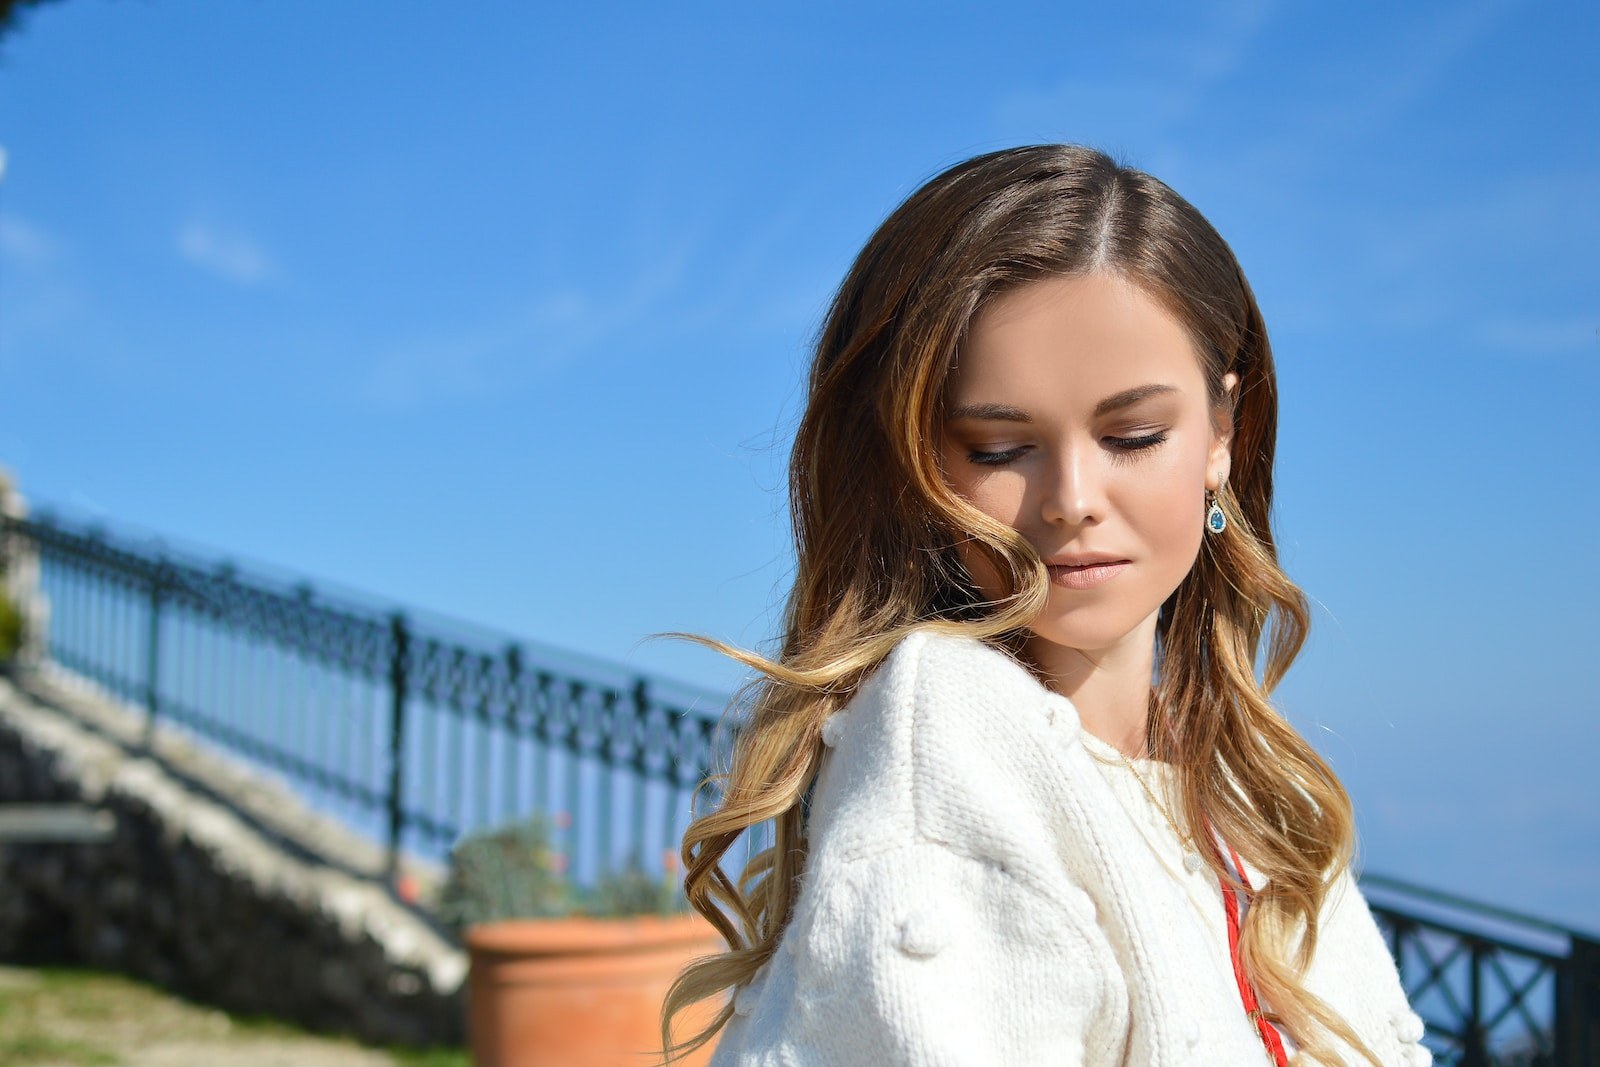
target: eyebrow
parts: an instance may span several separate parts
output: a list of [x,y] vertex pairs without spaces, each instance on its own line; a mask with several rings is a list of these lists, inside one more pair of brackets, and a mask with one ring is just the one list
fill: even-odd
[[1178,392],[1177,388],[1169,384],[1147,384],[1123,391],[1106,398],[1098,403],[1093,412],[1095,416],[1100,416],[1132,405],[1153,396]]
[[[1031,415],[1023,409],[1001,404],[980,403],[960,406],[949,411],[945,417],[951,421],[966,419],[1028,423],[1033,421]],[[1150,397],[1178,391],[1176,387],[1168,384],[1148,384],[1127,389],[1101,400],[1094,408],[1093,415],[1099,417],[1132,405]]]

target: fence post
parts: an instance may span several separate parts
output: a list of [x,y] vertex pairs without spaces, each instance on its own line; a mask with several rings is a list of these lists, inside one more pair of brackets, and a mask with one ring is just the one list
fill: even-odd
[[518,771],[522,737],[519,731],[518,718],[522,670],[521,651],[516,642],[507,645],[504,651],[506,671],[505,705],[503,711],[506,733],[503,753],[504,767],[504,802],[502,808],[506,818],[513,818],[520,814],[519,792],[521,783]]
[[405,709],[407,701],[407,691],[410,635],[407,621],[403,613],[397,612],[391,616],[391,651],[390,672],[391,704],[391,727],[389,743],[389,779],[387,797],[389,827],[387,857],[387,871],[391,882],[399,875],[399,860],[404,824],[403,786]]
[[1586,1067],[1600,1060],[1600,943],[1573,933],[1570,938],[1570,950],[1567,960],[1557,969],[1555,1020],[1555,1067]]
[[[634,805],[632,814],[633,824],[630,829],[635,849],[633,860],[639,870],[650,870],[646,860],[646,800],[643,775],[645,754],[643,742],[633,755],[634,761],[633,797]],[[650,709],[650,698],[647,677],[638,675],[632,690],[633,715],[641,738],[648,735],[645,729]],[[669,825],[671,804],[670,800],[665,806],[669,812]]]
[[152,569],[150,581],[145,680],[145,703],[147,712],[144,734],[144,743],[147,749],[153,745],[159,709],[159,640],[162,596],[166,567],[165,557],[158,556]]
[[1462,1067],[1490,1067],[1490,1061],[1487,1038],[1483,1023],[1485,1015],[1482,992],[1482,983],[1488,955],[1487,945],[1473,937],[1470,941],[1470,961],[1468,999],[1469,1016],[1464,1022]]

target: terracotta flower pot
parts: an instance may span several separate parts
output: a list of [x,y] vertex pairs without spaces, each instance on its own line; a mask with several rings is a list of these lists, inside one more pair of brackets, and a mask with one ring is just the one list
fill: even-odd
[[[726,949],[722,938],[701,916],[693,914],[667,917],[537,919],[494,922],[469,927],[464,936],[470,959],[468,987],[470,1042],[476,1067],[643,1067],[661,1062],[659,1012],[669,985],[681,968],[695,958]],[[680,1016],[676,1033],[680,1038],[698,1030],[714,1017],[718,1005],[713,997]],[[695,1067],[708,1063],[714,1042],[680,1063]]]

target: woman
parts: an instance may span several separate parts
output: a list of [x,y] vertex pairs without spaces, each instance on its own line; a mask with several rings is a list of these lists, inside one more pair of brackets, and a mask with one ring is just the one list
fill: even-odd
[[[1432,1061],[1385,946],[1348,871],[1354,836],[1350,802],[1332,770],[1267,701],[1306,637],[1307,602],[1278,566],[1270,522],[1277,391],[1265,324],[1231,249],[1195,209],[1160,181],[1083,147],[1041,145],[991,153],[952,167],[915,192],[871,237],[833,301],[820,338],[790,472],[798,571],[775,661],[710,642],[760,671],[717,810],[698,816],[683,841],[687,894],[733,947],[684,971],[667,1002],[663,1021],[693,1001],[733,993],[704,1040],[719,1040],[713,1064],[1424,1064]],[[718,866],[739,836],[771,820],[775,839],[733,883]]]

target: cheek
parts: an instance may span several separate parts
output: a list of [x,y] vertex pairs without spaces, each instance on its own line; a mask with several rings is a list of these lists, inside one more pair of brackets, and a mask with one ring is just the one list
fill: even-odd
[[1128,514],[1132,523],[1141,533],[1145,546],[1162,565],[1162,570],[1172,569],[1180,576],[1188,570],[1198,554],[1204,531],[1204,474],[1202,462],[1185,462],[1160,475],[1127,495]]
[[960,493],[968,503],[987,516],[1012,529],[1024,529],[1027,525],[1024,515],[1024,505],[1026,497],[1026,483],[1017,475],[1006,472],[999,472],[972,480]]
[[1015,471],[1003,468],[989,468],[975,467],[966,460],[964,453],[946,452],[943,457],[942,475],[946,485],[958,496],[982,513],[1013,529],[1018,528],[1027,484]]
[[[982,472],[974,477],[952,478],[947,473],[944,483],[960,497],[987,516],[1016,531],[1022,496],[1013,484],[1014,478]],[[978,552],[968,540],[955,544],[955,553],[978,589],[987,600],[997,600],[1007,593],[999,572],[989,560],[986,553]]]
[[[969,540],[957,544],[957,554],[968,575],[986,599],[995,600],[1005,595],[1007,591],[1000,572],[990,561],[989,555],[976,549],[973,542]],[[1015,529],[1015,523],[1004,513],[1004,509],[995,507],[993,502],[966,496],[968,502],[986,514]]]
[[[1022,481],[1011,473],[1000,471],[973,471],[963,462],[964,458],[947,452],[943,457],[945,482],[955,494],[982,513],[1008,527],[1018,529],[1025,492]],[[956,545],[958,557],[973,581],[986,598],[997,599],[1004,594],[1000,573],[989,563],[987,555],[975,551],[969,541]],[[951,477],[951,470],[962,471],[961,475]]]

